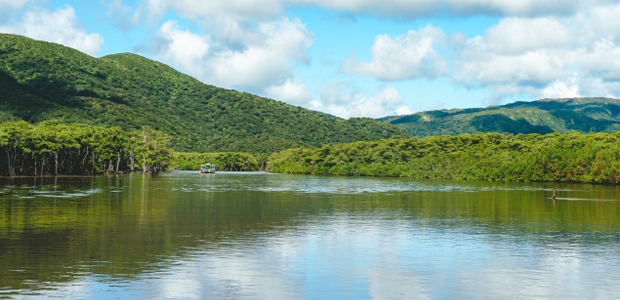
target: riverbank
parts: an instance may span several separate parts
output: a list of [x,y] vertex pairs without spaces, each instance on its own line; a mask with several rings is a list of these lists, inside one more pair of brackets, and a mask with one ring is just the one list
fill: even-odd
[[325,146],[316,149],[302,148],[285,150],[270,156],[268,160],[267,171],[281,173],[397,177],[420,178],[522,181],[597,183],[620,184],[620,132],[583,134],[575,132],[562,133],[518,135],[494,133],[403,139],[389,139],[376,142],[360,142]]

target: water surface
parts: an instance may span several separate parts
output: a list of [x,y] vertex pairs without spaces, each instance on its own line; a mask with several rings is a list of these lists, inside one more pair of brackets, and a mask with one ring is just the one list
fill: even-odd
[[[457,298],[484,299],[615,299],[620,292],[620,189],[612,186],[559,184],[424,180],[385,178],[309,176],[260,173],[220,173],[199,175],[195,172],[173,172],[153,178],[132,175],[122,177],[0,178],[0,298],[58,298],[213,299],[434,299]],[[557,201],[550,199],[554,189],[558,190]]]

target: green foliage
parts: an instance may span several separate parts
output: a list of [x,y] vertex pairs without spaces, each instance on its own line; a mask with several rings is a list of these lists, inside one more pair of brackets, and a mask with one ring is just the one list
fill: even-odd
[[136,157],[142,166],[144,175],[148,173],[155,175],[165,170],[172,157],[172,150],[168,147],[170,142],[170,136],[160,132],[158,132],[149,127],[145,127],[140,131],[134,131],[130,133],[130,141],[135,141],[130,149],[136,153]]
[[175,152],[173,155],[172,165],[182,170],[199,170],[202,165],[208,163],[215,164],[217,170],[230,171],[257,171],[261,170],[261,165],[258,158],[252,154],[244,153],[225,152],[219,153],[189,153]]
[[417,178],[470,179],[523,181],[554,181],[620,184],[620,132],[584,134],[572,131],[567,133],[553,133],[545,135],[533,134],[517,134],[484,133],[405,139],[389,139],[376,142],[360,142],[327,146],[317,149],[299,148],[286,150],[270,155],[268,162],[268,170],[273,172],[292,173],[376,176],[395,176]]
[[24,121],[0,123],[0,175],[86,175],[132,171],[137,167],[142,167],[143,173],[156,174],[165,169],[171,157],[171,149],[167,146],[171,137],[146,127],[139,131],[125,132],[119,127],[108,127],[78,124],[66,124],[53,121],[42,122],[36,125],[32,125]]
[[517,134],[522,133],[526,134],[533,133],[544,134],[552,132],[567,132],[573,130],[585,133],[590,132],[609,132],[620,129],[620,100],[605,98],[574,98],[570,99],[548,99],[531,102],[518,102],[502,106],[491,106],[487,108],[444,110],[423,112],[411,115],[403,116],[388,117],[380,119],[406,130],[412,135],[421,137],[447,134],[452,135],[481,132],[501,132]]
[[217,152],[246,152],[267,155],[276,151],[293,147],[319,146],[326,144],[376,140],[392,137],[411,137],[407,132],[390,124],[366,118],[346,120],[242,92],[224,89],[204,84],[165,65],[137,55],[126,53],[94,58],[73,49],[56,44],[37,41],[16,35],[0,34],[0,121],[22,120],[33,123],[49,120],[57,120],[61,122],[90,124],[110,127],[117,126],[126,131],[135,130],[147,126],[172,136],[171,145],[176,151]]

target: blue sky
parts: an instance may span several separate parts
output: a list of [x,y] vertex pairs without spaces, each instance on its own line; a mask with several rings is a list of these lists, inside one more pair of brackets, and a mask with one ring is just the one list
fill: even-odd
[[619,97],[620,87],[620,1],[610,0],[577,1],[573,0],[307,0],[144,0],[78,1],[56,0],[0,0],[0,32],[12,33],[71,46],[96,57],[122,52],[133,52],[167,64],[206,83],[253,93],[311,109],[343,117],[379,117],[427,110],[477,107],[546,98],[573,97]]

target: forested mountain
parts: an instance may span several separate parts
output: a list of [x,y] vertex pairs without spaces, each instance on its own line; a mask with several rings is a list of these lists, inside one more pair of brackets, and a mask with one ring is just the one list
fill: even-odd
[[379,119],[404,129],[415,136],[457,135],[455,134],[482,132],[533,133],[565,132],[573,130],[581,132],[609,132],[615,130],[620,130],[620,100],[607,98],[572,98],[568,99],[546,99],[530,102],[518,102],[501,106],[492,106],[485,108],[441,110],[422,112],[410,115],[389,117]]
[[95,58],[71,48],[14,35],[0,34],[0,122],[24,120],[33,123],[48,120],[110,126],[119,126],[127,130],[140,128],[146,125],[174,136],[172,144],[176,150],[205,152],[220,151],[240,151],[264,154],[295,146],[320,146],[325,144],[375,140],[392,137],[409,137],[405,131],[387,123],[367,118],[355,118],[347,120],[246,93],[220,88],[202,83],[163,64],[134,54],[119,54]]

